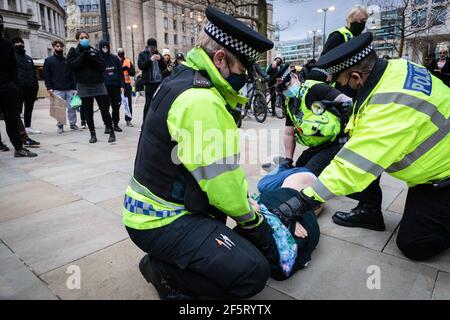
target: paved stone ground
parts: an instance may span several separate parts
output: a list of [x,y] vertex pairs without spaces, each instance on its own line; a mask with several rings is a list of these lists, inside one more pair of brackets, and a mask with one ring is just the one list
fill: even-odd
[[[88,143],[89,135],[87,131],[56,134],[55,121],[48,116],[48,101],[42,100],[37,103],[32,125],[44,132],[32,137],[43,143],[35,159],[15,159],[11,151],[0,155],[0,299],[158,299],[155,290],[145,282],[138,270],[138,262],[143,254],[129,239],[121,223],[121,205],[124,191],[132,169],[139,133],[137,127],[129,128],[123,126],[124,132],[117,134],[118,141],[111,145],[104,134],[99,112],[95,114],[99,141],[94,145]],[[406,197],[405,185],[389,176],[382,176],[383,207],[387,230],[380,232],[339,227],[331,222],[331,216],[336,209],[350,209],[356,202],[345,198],[329,201],[324,212],[319,218],[322,236],[309,266],[285,282],[269,280],[266,289],[254,298],[265,299],[450,299],[450,251],[424,263],[411,262],[402,255],[395,246],[396,233]],[[244,159],[248,159],[244,167],[247,173],[251,192],[256,190],[255,186],[262,174],[260,164],[281,153],[283,121],[270,118],[265,124],[257,124],[253,119],[244,121],[241,140]],[[367,288],[369,266],[379,266],[381,288],[373,290]],[[81,269],[81,289],[69,290],[73,265]],[[135,124],[141,124],[142,100],[136,110]],[[10,146],[2,120],[0,127],[4,141]]]

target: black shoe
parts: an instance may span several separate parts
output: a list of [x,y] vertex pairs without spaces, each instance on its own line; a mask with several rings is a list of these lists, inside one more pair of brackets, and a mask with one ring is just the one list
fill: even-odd
[[95,132],[91,132],[91,137],[89,141],[89,143],[96,143],[97,141],[96,134]]
[[0,151],[4,152],[9,151],[9,148],[4,144],[0,141]]
[[37,154],[30,151],[24,148],[20,149],[22,150],[15,151],[14,157],[37,157]]
[[112,134],[110,134],[108,141],[110,143],[112,143],[116,141],[116,138],[113,132]]
[[123,130],[117,125],[114,126],[114,131],[118,132],[122,132]]
[[168,277],[159,265],[153,261],[147,253],[141,260],[139,264],[139,268],[142,275],[143,275],[147,282],[151,283],[156,289],[161,300],[195,300],[196,298],[188,294],[182,292],[169,283]]
[[357,227],[364,228],[377,231],[385,231],[385,226],[384,221],[382,213],[380,209],[375,209],[369,205],[363,204],[359,204],[356,208],[351,209],[349,213],[340,211],[336,212],[331,219],[337,224],[342,226],[351,227]]
[[35,140],[30,139],[32,138],[27,138],[27,139],[23,144],[24,146],[32,148],[38,148],[40,146],[40,142],[35,141]]
[[105,129],[104,134],[110,134],[112,132],[110,128],[106,128],[105,126]]

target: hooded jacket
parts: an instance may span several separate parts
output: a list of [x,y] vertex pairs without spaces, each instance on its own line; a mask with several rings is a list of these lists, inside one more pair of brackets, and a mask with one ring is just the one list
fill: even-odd
[[46,88],[49,90],[55,90],[62,91],[71,90],[75,90],[76,86],[74,81],[72,72],[69,67],[67,61],[66,57],[55,54],[45,59],[44,66],[44,76]]
[[105,70],[103,74],[104,76],[104,82],[106,86],[113,87],[119,87],[124,88],[125,86],[124,77],[122,68],[122,64],[120,60],[117,56],[110,53],[110,46],[109,41],[101,40],[99,44],[100,49],[107,47],[109,52],[105,53],[102,51],[100,52],[100,56],[105,65]]

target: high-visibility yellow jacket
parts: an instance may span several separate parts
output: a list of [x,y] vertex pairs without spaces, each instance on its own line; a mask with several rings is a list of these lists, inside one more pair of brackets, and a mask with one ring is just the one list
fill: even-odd
[[346,42],[347,42],[354,37],[354,36],[350,30],[346,27],[342,27],[334,31],[340,33],[343,37],[345,41]]
[[[186,62],[174,70],[173,74],[163,82],[153,98],[151,109],[146,117],[137,152],[134,174],[126,192],[123,213],[123,223],[128,227],[141,230],[155,228],[167,225],[183,215],[191,213],[187,203],[202,201],[234,219],[243,226],[250,222],[256,226],[255,219],[260,220],[259,214],[255,213],[248,201],[248,186],[243,169],[239,165],[239,139],[238,130],[233,118],[227,108],[235,108],[237,104],[245,104],[247,99],[236,92],[222,76],[203,49],[195,48],[188,53]],[[194,196],[191,189],[198,189]],[[198,196],[198,200],[192,198]]]
[[431,75],[424,67],[414,64],[403,59],[390,60],[380,79],[356,112],[352,116],[346,129],[350,134],[350,139],[322,173],[314,185],[304,190],[306,195],[323,202],[336,196],[342,196],[362,191],[384,171],[412,186],[443,180],[450,176],[450,89],[439,79]]

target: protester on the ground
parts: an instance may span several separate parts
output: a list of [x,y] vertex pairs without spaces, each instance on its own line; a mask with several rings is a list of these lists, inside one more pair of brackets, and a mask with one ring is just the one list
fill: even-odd
[[[64,43],[60,40],[56,40],[51,43],[54,50],[53,55],[45,59],[44,64],[44,79],[47,90],[50,96],[54,95],[66,101],[67,111],[67,115],[71,130],[79,130],[77,123],[77,111],[69,105],[76,91],[76,86],[72,72],[68,66],[67,59],[64,55]],[[57,133],[61,135],[64,131],[64,124],[57,122]]]
[[96,143],[97,139],[94,122],[94,108],[93,104],[95,99],[100,109],[106,129],[109,129],[109,137],[108,142],[115,142],[116,138],[113,128],[113,122],[109,110],[107,91],[105,86],[104,79],[105,64],[101,58],[98,50],[90,46],[89,35],[86,31],[79,31],[76,35],[76,39],[79,43],[75,48],[71,48],[67,58],[69,66],[73,72],[75,81],[77,85],[77,93],[80,97],[82,101],[81,111],[84,112],[90,132],[90,143]]
[[162,56],[159,52],[157,46],[157,41],[153,38],[149,38],[147,41],[147,47],[139,54],[138,65],[139,69],[142,70],[142,80],[145,87],[145,103],[143,115],[144,120],[149,109],[151,102],[153,96],[162,81],[163,73],[166,69],[166,65]]
[[[125,57],[124,49],[119,48],[117,52],[122,64],[122,68],[124,77],[125,87],[124,95],[127,99],[130,112],[131,116],[133,112],[132,105],[132,91],[133,93],[132,85],[132,81],[131,77],[135,77],[135,68],[131,60]],[[125,114],[125,119],[127,127],[133,127],[133,124],[131,122],[132,118]]]
[[[125,85],[122,64],[118,56],[115,55],[110,52],[110,46],[109,41],[101,40],[99,44],[101,51],[100,56],[105,65],[104,80],[108,95],[108,104],[112,110],[113,130],[117,132],[122,132],[122,130],[119,126],[120,117],[121,95],[125,93]],[[109,128],[105,128],[105,133],[110,134]]]
[[[19,117],[18,104],[18,89],[15,83],[17,74],[15,54],[13,45],[3,37],[4,25],[2,16],[0,14],[0,114],[3,114],[3,118],[5,122],[7,134],[15,150],[14,157],[35,157],[38,155],[24,148],[21,139],[17,119]],[[6,151],[4,146],[2,149]]]
[[26,52],[23,39],[19,37],[15,37],[12,41],[13,46],[14,44],[17,72],[17,78],[16,82],[18,86],[18,103],[19,113],[21,113],[24,108],[24,120],[25,128],[28,134],[37,134],[41,133],[40,131],[32,128],[31,123],[34,104],[37,99],[37,95],[39,87],[34,64],[33,59],[24,52]]

